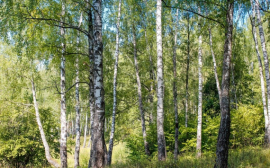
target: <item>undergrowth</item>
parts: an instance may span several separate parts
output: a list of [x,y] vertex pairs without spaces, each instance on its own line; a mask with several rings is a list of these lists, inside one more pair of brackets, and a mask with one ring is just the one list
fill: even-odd
[[[173,155],[168,155],[167,161],[163,162],[160,162],[155,159],[147,159],[135,161],[127,161],[124,163],[117,162],[119,163],[112,164],[111,168],[180,168],[207,168],[214,167],[215,159],[215,155],[204,155],[200,158],[196,158],[194,153],[188,153],[180,155],[178,161],[175,161],[172,156]],[[263,149],[259,147],[250,147],[244,149],[230,150],[229,155],[229,163],[228,168],[264,168],[270,167],[270,149]]]

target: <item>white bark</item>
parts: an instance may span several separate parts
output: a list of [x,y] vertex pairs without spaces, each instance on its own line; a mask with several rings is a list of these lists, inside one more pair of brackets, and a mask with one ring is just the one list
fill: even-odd
[[39,112],[38,104],[36,98],[36,91],[34,81],[32,78],[31,82],[32,86],[32,90],[34,105],[35,109],[36,119],[39,129],[43,145],[45,149],[45,155],[48,162],[53,166],[57,168],[61,166],[51,157],[50,152],[49,146],[47,141],[46,138],[42,125],[40,117]]
[[93,168],[105,167],[106,149],[104,137],[104,131],[105,109],[104,95],[103,78],[103,58],[102,29],[102,0],[95,0],[94,2],[93,0],[94,16],[94,53],[93,51],[94,57],[94,87],[95,93],[94,91],[95,99],[95,112],[94,119],[93,142],[93,152],[91,161],[93,163],[91,164]]
[[71,131],[72,135],[72,140],[74,137],[74,125],[73,118],[71,122],[72,122],[72,127]]
[[162,161],[166,160],[166,145],[164,131],[164,115],[163,102],[164,96],[163,92],[164,92],[163,72],[162,45],[162,0],[157,0],[156,22],[156,27],[157,47],[157,131],[158,151],[158,160]]
[[175,118],[175,142],[174,155],[174,159],[178,160],[178,146],[179,128],[178,115],[177,98],[177,81],[176,64],[176,58],[177,54],[176,52],[177,46],[177,42],[178,22],[178,10],[177,8],[176,15],[175,28],[174,39],[173,56],[173,73],[174,77],[173,86],[174,106]]
[[189,70],[190,54],[190,24],[189,26],[190,19],[189,12],[187,18],[188,23],[187,32],[188,36],[187,43],[188,43],[187,46],[187,60],[186,75],[186,95],[185,99],[186,97],[185,102],[185,127],[188,127],[188,108],[189,110],[188,105],[189,96],[188,89],[188,85],[189,81],[188,83],[189,77]]
[[230,130],[230,93],[229,95],[230,89],[230,72],[232,51],[232,47],[233,25],[234,2],[235,1],[228,0],[227,0],[227,4],[226,25],[226,30],[225,28],[226,36],[224,46],[224,53],[222,79],[222,87],[221,94],[222,98],[221,105],[221,116],[220,125],[217,144],[216,153],[216,160],[215,167],[218,168],[227,168],[228,166],[228,158]]
[[[90,10],[89,9],[88,16],[88,31],[89,35],[88,40],[88,44],[89,64],[90,62],[89,69],[89,97],[90,115],[90,134],[91,134],[88,145],[90,148],[90,157],[88,167],[89,168],[91,167],[93,151],[93,131],[94,123],[95,105],[94,86],[94,59],[93,48],[94,44],[93,33],[93,24],[92,15],[92,11],[90,8],[89,1],[90,0],[86,0],[87,4],[88,4],[87,6]],[[91,143],[91,148],[90,146]]]
[[[270,80],[269,69],[269,65],[268,54],[266,48],[264,32],[262,24],[261,19],[260,13],[258,5],[258,0],[255,0],[255,6],[253,5],[253,1],[251,0],[251,3],[253,11],[253,18],[255,18],[255,10],[256,10],[258,26],[259,26],[259,33],[261,41],[261,45],[263,53],[265,68],[265,73],[267,89],[267,102],[268,102],[267,106],[267,110],[268,114],[266,115],[265,116],[265,123],[266,129],[265,138],[265,142],[269,147],[270,141],[270,129],[269,125],[270,113]],[[262,95],[263,97],[265,93],[263,93],[264,91],[264,82],[265,81],[261,81]],[[255,41],[256,33],[255,28],[253,33],[254,39]],[[257,53],[258,59],[260,58],[259,53],[258,51]],[[266,101],[264,99],[263,101],[264,105],[266,105]],[[255,19],[253,19],[253,24],[255,24]],[[264,112],[266,112],[266,109],[264,109]],[[258,50],[256,47],[256,51]],[[263,82],[263,87],[262,85]],[[261,79],[262,80],[262,76]],[[269,121],[266,121],[267,120]]]
[[141,116],[141,120],[142,130],[143,138],[144,142],[145,154],[149,156],[150,154],[149,148],[147,140],[147,136],[145,122],[144,112],[142,98],[141,83],[139,74],[139,70],[137,56],[137,47],[136,38],[135,27],[133,24],[133,44],[134,50],[133,55],[134,53],[134,62],[136,74],[137,86],[138,95],[139,107],[140,112]]
[[214,73],[217,87],[219,98],[219,102],[221,107],[221,92],[220,85],[218,77],[217,68],[215,56],[213,49],[212,40],[211,28],[207,29],[209,30],[209,42],[212,56],[214,68]]
[[[197,134],[197,142],[196,147],[197,153],[197,157],[201,157],[201,149],[202,131],[202,87],[203,89],[202,82],[202,47],[201,49],[202,43],[202,37],[200,33],[199,38],[199,43],[198,60],[198,76],[199,80],[198,89],[198,117]],[[199,28],[200,30],[202,29],[200,28]],[[199,10],[200,12],[200,7]]]
[[[60,83],[61,93],[61,129],[60,150],[61,166],[62,168],[66,168],[67,166],[67,130],[66,111],[66,106],[65,81],[66,83],[65,74],[65,54],[64,56],[65,50],[65,44],[64,39],[65,33],[65,29],[61,27],[61,34],[62,40],[61,44],[62,48],[61,63],[61,68],[60,66],[61,72],[61,79]],[[61,17],[61,21],[64,22],[65,12],[65,2],[62,2],[62,8]],[[61,23],[61,26],[63,26],[63,23]]]
[[[151,46],[151,51],[150,49],[149,42],[148,44],[147,27],[148,17],[146,13],[146,18],[144,22],[145,22],[145,37],[146,49],[146,53],[149,54],[149,60],[150,64],[149,69],[149,78],[150,76],[149,80],[151,80],[150,88],[149,93],[150,110],[149,119],[149,124],[152,124],[153,122],[153,99],[154,95],[153,92],[153,88],[154,82],[153,84],[154,78],[153,62],[152,59],[152,43]],[[146,8],[147,11],[147,1],[145,0],[144,1]]]
[[[76,61],[76,81],[75,79],[76,85],[76,89],[75,93],[76,101],[76,141],[75,145],[74,162],[74,166],[75,168],[79,167],[79,163],[80,145],[80,133],[81,135],[80,128],[80,108],[79,91],[79,59],[77,54]],[[82,13],[81,13],[78,27],[80,27],[82,22]],[[77,40],[77,44],[79,47],[79,36],[78,34]]]
[[111,130],[109,144],[109,149],[107,157],[107,165],[111,165],[112,155],[113,148],[113,144],[115,128],[115,119],[117,107],[117,76],[118,66],[119,48],[119,28],[120,24],[121,10],[121,0],[119,0],[118,9],[118,14],[116,28],[116,41],[115,52],[114,57],[115,55],[114,73],[113,90],[113,106],[112,119]]
[[87,147],[90,147],[91,141],[91,113],[90,115],[90,126],[88,136],[89,134],[89,138],[88,142]]
[[86,144],[86,137],[87,133],[88,123],[87,124],[88,120],[87,113],[86,114],[85,124],[84,137],[83,148],[85,148]]

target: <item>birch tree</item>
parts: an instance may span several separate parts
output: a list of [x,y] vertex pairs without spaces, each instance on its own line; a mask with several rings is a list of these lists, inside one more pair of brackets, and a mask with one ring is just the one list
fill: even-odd
[[266,84],[267,90],[267,103],[268,109],[267,107],[268,115],[267,137],[266,145],[269,147],[270,141],[270,129],[269,125],[270,111],[270,80],[269,67],[269,63],[268,54],[267,52],[265,39],[264,30],[262,24],[261,17],[259,9],[259,2],[260,1],[256,0],[255,1],[254,7],[252,2],[251,4],[256,11],[257,17],[257,21],[259,29],[259,33],[261,42],[261,46],[262,48],[264,61],[265,71]]
[[88,128],[87,130],[88,126],[88,123],[87,125],[88,117],[86,112],[85,126],[84,135],[83,149],[84,147],[85,149],[86,143],[86,138],[87,132]]
[[186,65],[187,63],[186,68],[186,81],[185,85],[186,85],[185,89],[186,93],[185,100],[185,127],[188,127],[188,109],[189,93],[188,91],[189,87],[188,88],[189,80],[189,71],[190,55],[190,15],[191,14],[187,13],[187,37],[188,35],[187,44],[187,60]]
[[212,57],[213,61],[214,70],[214,74],[216,82],[217,90],[218,90],[219,100],[220,108],[221,106],[221,92],[220,85],[218,77],[217,68],[215,55],[213,49],[212,41],[212,37],[211,28],[208,29],[209,33],[209,43]]
[[[75,168],[79,167],[79,163],[80,145],[80,134],[81,136],[80,127],[80,107],[79,90],[79,59],[77,54],[76,61],[76,81],[75,79],[76,85],[76,89],[75,93],[76,101],[76,108],[75,106],[76,112],[76,121],[75,125],[76,129],[76,141],[75,145],[74,162],[74,166]],[[81,13],[78,27],[80,27],[82,22],[82,13]],[[77,39],[77,44],[79,47],[80,38],[78,34]],[[72,121],[72,130],[73,128],[73,119]],[[72,133],[73,135],[73,130]]]
[[257,35],[256,31],[255,22],[256,24],[255,20],[256,14],[255,9],[253,5],[253,1],[251,0],[250,1],[252,8],[252,18],[251,22],[252,26],[252,33],[255,45],[256,52],[258,61],[260,77],[261,89],[262,99],[264,112],[265,124],[265,143],[270,142],[269,137],[269,122],[267,106],[265,94],[265,87],[263,73],[263,68],[261,60],[261,58],[259,50]]
[[32,92],[34,104],[35,109],[36,119],[39,129],[43,145],[45,149],[45,155],[48,162],[53,166],[57,168],[61,167],[60,166],[56,161],[56,160],[53,159],[50,154],[50,149],[47,141],[46,138],[41,121],[39,113],[39,109],[36,96],[36,92],[34,80],[32,77],[31,82],[32,88]]
[[88,49],[89,67],[89,97],[90,115],[90,134],[91,134],[88,145],[89,147],[91,144],[90,151],[90,157],[88,167],[89,168],[91,167],[93,151],[93,135],[94,123],[95,105],[94,84],[94,53],[93,48],[94,50],[94,43],[93,24],[93,18],[92,11],[90,5],[89,0],[86,0],[87,4],[88,14],[87,18],[88,36]]
[[[202,36],[201,33],[203,33],[201,32],[201,27],[199,27],[199,33],[201,34],[199,35],[199,50],[198,50],[198,76],[199,84],[198,84],[198,124],[197,124],[197,144],[196,143],[197,157],[201,157],[201,141],[202,141],[202,88],[203,86],[202,86]],[[199,13],[200,13],[200,7],[199,7]],[[199,17],[199,22],[200,22],[200,17]],[[200,26],[200,23],[199,23],[199,26]]]
[[113,88],[113,107],[112,118],[111,131],[109,143],[109,149],[107,157],[107,165],[110,165],[111,163],[113,147],[114,134],[115,130],[115,119],[117,107],[117,76],[118,66],[119,48],[119,29],[120,25],[121,9],[121,5],[122,1],[120,0],[119,1],[118,8],[118,12],[116,28],[116,38],[115,55],[114,53],[115,59],[114,69]]
[[163,100],[164,96],[163,91],[164,93],[163,74],[163,69],[162,42],[162,0],[157,0],[156,20],[156,28],[157,48],[157,131],[158,151],[158,160],[163,161],[167,160],[166,159],[166,145],[164,131],[164,117]]
[[137,56],[137,48],[135,27],[133,23],[132,33],[133,31],[133,48],[134,62],[136,75],[137,85],[138,98],[139,104],[139,109],[141,117],[141,122],[143,138],[144,142],[145,154],[149,156],[150,154],[149,148],[147,140],[147,136],[145,122],[144,110],[143,106],[142,95],[141,82],[139,74],[139,70]]
[[174,155],[174,159],[178,160],[178,144],[179,130],[178,113],[177,96],[177,79],[176,64],[176,60],[177,52],[176,54],[177,46],[177,45],[178,25],[178,15],[179,9],[177,9],[176,12],[175,27],[174,38],[173,55],[173,78],[174,76],[173,83],[173,90],[174,104],[175,122],[175,140]]
[[149,17],[147,13],[148,9],[148,5],[146,0],[144,0],[144,4],[146,9],[144,24],[145,32],[145,38],[146,48],[146,52],[149,56],[149,64],[150,62],[149,71],[149,79],[151,82],[149,92],[149,99],[151,111],[150,110],[149,121],[151,123],[153,123],[153,99],[154,95],[153,90],[154,90],[153,88],[154,82],[153,84],[154,78],[153,60],[152,51],[152,47],[153,49],[152,43],[149,43],[149,37],[147,32],[148,28]]
[[103,56],[102,33],[102,1],[100,0],[95,0],[94,2],[93,0],[94,16],[94,34],[93,32],[94,38],[93,36],[94,44],[93,52],[94,58],[94,76],[95,104],[95,108],[93,136],[93,152],[91,161],[93,163],[91,164],[93,168],[101,167],[105,167],[105,157],[106,151],[105,147],[104,132],[105,110],[104,94],[103,79]]
[[220,126],[218,136],[217,146],[216,153],[217,158],[216,159],[215,167],[222,168],[227,168],[228,162],[229,139],[230,135],[230,97],[229,93],[230,89],[230,69],[232,50],[232,46],[233,24],[234,2],[235,1],[227,0],[227,9],[225,30],[226,34],[225,42],[224,46],[223,65],[222,84],[221,97],[221,115]]
[[61,21],[61,25],[60,32],[62,40],[61,45],[62,49],[61,60],[61,67],[60,65],[61,73],[61,79],[60,83],[61,93],[61,130],[60,149],[61,167],[64,168],[68,167],[67,166],[67,130],[66,111],[66,93],[65,85],[66,81],[65,74],[65,60],[66,62],[65,55],[65,47],[66,49],[64,37],[65,35],[65,28],[64,30],[63,25],[65,14],[65,1],[62,2]]

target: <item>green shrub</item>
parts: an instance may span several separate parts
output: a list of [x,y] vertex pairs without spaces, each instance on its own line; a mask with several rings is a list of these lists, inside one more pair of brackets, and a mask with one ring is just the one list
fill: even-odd
[[[24,167],[28,165],[42,166],[48,164],[45,156],[45,152],[38,127],[36,121],[34,110],[31,110],[27,113],[23,113],[18,110],[25,110],[23,109],[17,109],[10,112],[10,116],[1,117],[0,138],[0,145],[1,143],[0,152],[0,162],[3,165],[15,167]],[[51,114],[51,110],[47,109],[41,109],[40,112],[44,130],[47,137],[47,140],[50,146],[52,156],[57,158],[58,148],[59,144],[57,142],[58,136],[57,131],[53,130],[56,126],[55,122],[52,122]]]

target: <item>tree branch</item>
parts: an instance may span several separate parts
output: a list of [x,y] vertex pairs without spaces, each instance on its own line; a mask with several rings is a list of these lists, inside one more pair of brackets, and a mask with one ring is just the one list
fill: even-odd
[[201,14],[192,10],[183,8],[181,7],[175,7],[167,5],[167,3],[163,0],[162,0],[163,4],[165,4],[164,8],[165,6],[167,8],[178,9],[183,10],[189,12],[190,12],[197,15],[209,20],[213,21],[219,24],[224,28],[225,28],[225,25],[221,22],[220,21],[215,19]]

